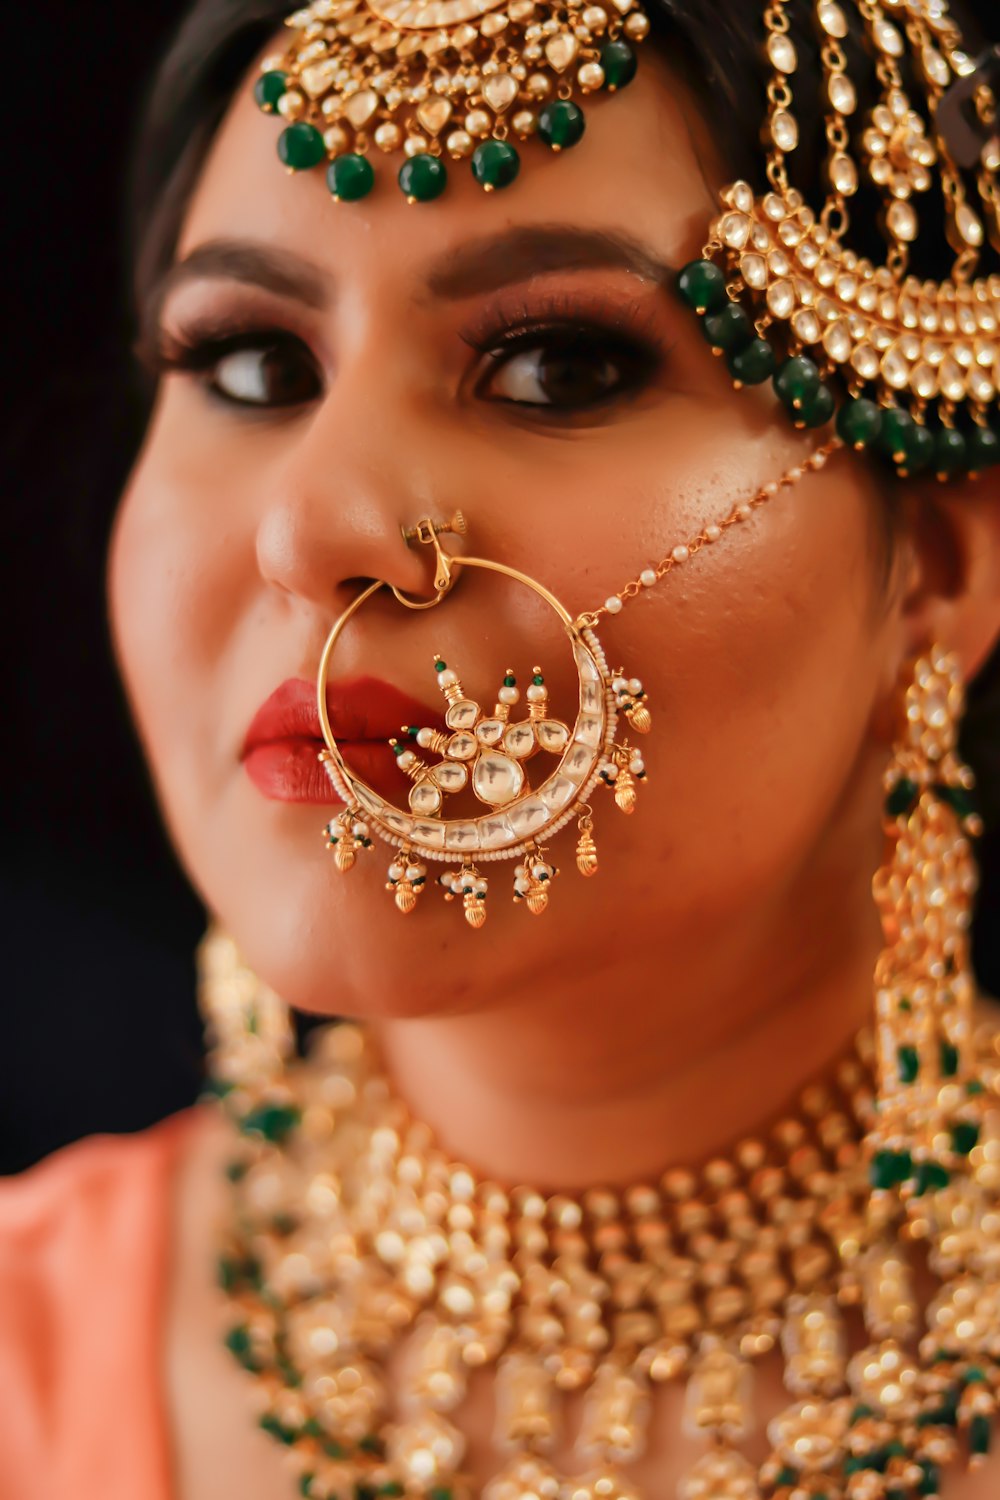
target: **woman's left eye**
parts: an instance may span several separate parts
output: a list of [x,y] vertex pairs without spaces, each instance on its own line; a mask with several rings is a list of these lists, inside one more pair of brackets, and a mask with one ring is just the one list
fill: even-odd
[[511,341],[514,345],[489,352],[490,367],[477,386],[477,395],[518,405],[568,412],[584,411],[640,389],[654,374],[658,361],[658,351],[627,339],[583,330],[542,335],[536,330]]

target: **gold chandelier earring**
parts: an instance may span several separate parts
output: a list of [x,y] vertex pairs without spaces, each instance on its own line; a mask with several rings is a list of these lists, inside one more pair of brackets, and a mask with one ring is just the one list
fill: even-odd
[[872,1142],[873,1186],[880,1191],[898,1187],[918,1198],[933,1188],[944,1187],[978,1141],[977,1083],[974,1077],[974,987],[969,954],[969,936],[977,875],[970,841],[981,833],[982,825],[973,800],[974,775],[958,754],[957,741],[964,705],[963,685],[956,656],[936,645],[910,663],[902,694],[901,729],[885,774],[884,828],[892,851],[874,879],[873,889],[886,940],[875,971],[875,1013],[879,1106]]

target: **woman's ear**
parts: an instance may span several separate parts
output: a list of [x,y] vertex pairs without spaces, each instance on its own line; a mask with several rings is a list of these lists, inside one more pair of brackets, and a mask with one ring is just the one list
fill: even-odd
[[905,546],[901,548],[902,567],[899,577],[900,618],[908,652],[916,653],[935,640],[959,656],[967,681],[974,677],[1000,639],[1000,469],[992,469],[979,478],[945,484],[930,480],[909,486],[902,499]]

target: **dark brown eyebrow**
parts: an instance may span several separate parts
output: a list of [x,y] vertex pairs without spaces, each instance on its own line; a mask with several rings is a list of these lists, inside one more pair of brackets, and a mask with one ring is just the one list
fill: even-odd
[[331,291],[329,279],[323,271],[299,255],[282,249],[249,241],[218,239],[197,246],[181,260],[173,264],[155,287],[148,303],[144,322],[148,329],[156,326],[165,300],[180,285],[192,280],[225,279],[256,286],[319,310],[327,306]]
[[498,235],[473,240],[448,253],[426,278],[429,292],[440,298],[456,299],[499,289],[550,271],[574,271],[597,268],[618,268],[662,285],[676,269],[639,241],[617,230],[584,228],[572,225],[542,224],[517,227]]
[[[596,268],[617,268],[662,285],[676,270],[641,242],[617,230],[545,224],[515,227],[499,234],[475,239],[447,252],[426,276],[426,289],[433,298],[457,300],[527,280],[550,271],[570,272]],[[226,279],[260,287],[320,311],[328,305],[333,289],[329,275],[294,252],[249,241],[218,239],[199,245],[171,267],[152,292],[143,322],[148,330],[156,328],[165,299],[181,284],[199,279]]]

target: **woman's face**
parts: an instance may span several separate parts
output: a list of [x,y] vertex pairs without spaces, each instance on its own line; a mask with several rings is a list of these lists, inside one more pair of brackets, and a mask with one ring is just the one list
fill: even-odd
[[[887,693],[900,621],[883,605],[876,504],[864,467],[843,452],[601,623],[610,665],[643,678],[654,732],[642,743],[648,778],[626,819],[603,790],[593,796],[601,872],[579,879],[573,862],[574,829],[554,840],[551,859],[562,867],[547,912],[536,918],[510,900],[511,863],[486,867],[492,876],[488,919],[475,933],[432,885],[405,919],[383,887],[390,853],[381,844],[341,876],[324,847],[321,828],[340,807],[314,766],[318,742],[307,738],[242,753],[260,705],[289,678],[313,682],[326,634],[366,579],[430,593],[433,557],[400,536],[423,515],[445,518],[460,506],[469,522],[459,547],[537,576],[573,613],[592,607],[806,456],[820,439],[793,431],[768,392],[737,392],[674,294],[670,270],[698,254],[714,204],[707,179],[723,181],[695,106],[667,65],[647,49],[628,91],[588,108],[588,131],[577,148],[557,156],[530,142],[517,184],[489,196],[454,165],[447,193],[432,205],[408,206],[395,184],[395,156],[378,160],[377,189],[360,203],[337,204],[320,171],[289,178],[274,150],[280,122],[260,114],[246,90],[232,103],[188,211],[156,334],[171,368],[113,537],[109,596],[119,661],[170,832],[194,885],[257,970],[295,1005],[348,1015],[430,1014],[583,979],[617,987],[622,959],[682,963],[684,953],[823,892],[834,933],[879,853],[877,708]],[[362,677],[380,678],[439,711],[435,652],[458,668],[471,695],[487,703],[512,665],[523,688],[537,663],[564,718],[576,683],[564,637],[533,594],[468,573],[438,610],[407,612],[384,591],[342,637],[330,677],[346,689],[344,730],[355,741],[366,732]],[[373,713],[367,729],[378,740],[348,751],[369,779],[404,805],[409,784],[395,767],[385,737],[398,726]]]

